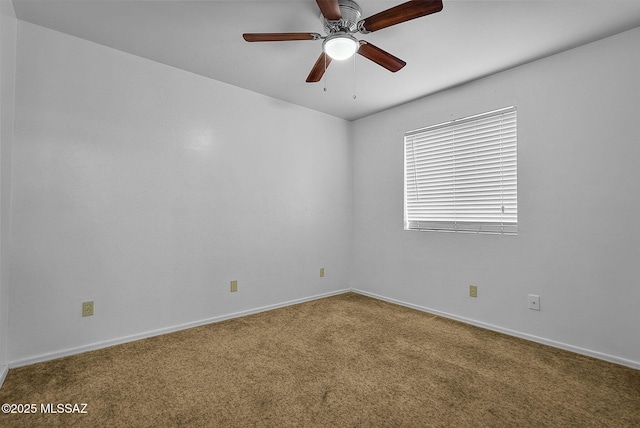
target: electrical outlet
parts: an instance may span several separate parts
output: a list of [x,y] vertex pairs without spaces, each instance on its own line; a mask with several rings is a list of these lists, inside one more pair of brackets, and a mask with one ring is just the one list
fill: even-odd
[[539,295],[535,295],[529,294],[528,297],[528,305],[529,309],[533,310],[540,311],[540,297]]
[[82,315],[83,317],[92,316],[94,315],[94,303],[93,301],[89,301],[87,302],[83,302],[82,305]]
[[324,277],[325,275],[325,270],[324,268],[320,268],[320,277]]
[[237,292],[238,287],[237,280],[232,280],[230,284],[230,291],[233,292]]
[[477,298],[477,286],[473,285],[470,285],[469,288],[469,296],[472,297]]

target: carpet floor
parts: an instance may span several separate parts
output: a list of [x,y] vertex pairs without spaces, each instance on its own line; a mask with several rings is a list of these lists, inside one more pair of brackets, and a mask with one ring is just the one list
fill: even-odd
[[35,405],[34,414],[0,413],[0,426],[7,427],[263,427],[640,427],[640,371],[516,338],[356,294],[348,293],[279,309],[10,370],[0,391],[0,403]]

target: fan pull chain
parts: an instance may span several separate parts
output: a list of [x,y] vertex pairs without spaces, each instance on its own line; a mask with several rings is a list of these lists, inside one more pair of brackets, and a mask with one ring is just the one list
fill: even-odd
[[327,59],[326,55],[327,54],[323,55],[324,59],[324,65],[323,82],[324,87],[323,89],[325,93],[327,91],[326,82],[326,77],[327,63]]
[[354,53],[353,58],[353,97],[354,101],[357,97],[356,96],[356,56]]

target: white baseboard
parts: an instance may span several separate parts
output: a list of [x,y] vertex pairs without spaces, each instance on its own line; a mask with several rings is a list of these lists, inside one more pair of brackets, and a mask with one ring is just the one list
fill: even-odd
[[0,388],[5,378],[9,369],[33,364],[130,342],[195,327],[241,317],[336,295],[352,292],[436,315],[517,337],[561,349],[603,360],[640,370],[640,362],[626,359],[586,349],[498,326],[406,302],[358,289],[343,289],[335,291],[316,295],[228,314],[165,328],[77,347],[13,361],[3,366],[0,371]]
[[0,388],[2,387],[4,380],[5,380],[9,370],[9,366],[10,365],[7,364],[3,365],[0,371]]
[[514,330],[463,317],[418,305],[417,305],[357,289],[351,289],[352,292],[418,310],[487,329],[528,340],[553,347],[584,355],[625,366],[635,369],[640,370],[640,361],[634,361],[587,349],[556,341]]
[[345,293],[350,291],[349,288],[279,303],[214,317],[142,333],[95,343],[36,356],[12,361],[5,367],[4,376],[9,368],[15,368],[86,352],[156,336],[171,333],[182,330],[223,321],[288,306],[328,297]]

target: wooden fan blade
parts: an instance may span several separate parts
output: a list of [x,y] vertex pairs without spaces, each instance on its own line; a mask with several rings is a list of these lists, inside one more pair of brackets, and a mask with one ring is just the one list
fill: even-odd
[[316,0],[319,8],[323,16],[328,20],[336,21],[342,18],[341,12],[339,6],[338,0]]
[[443,8],[442,0],[412,0],[404,3],[371,16],[360,21],[362,26],[366,32],[372,32],[394,25],[441,11]]
[[379,48],[365,41],[361,40],[359,49],[358,50],[358,54],[376,63],[392,72],[396,72],[405,66],[406,62]]
[[320,81],[324,74],[332,59],[332,58],[327,55],[323,52],[322,52],[312,69],[306,80],[309,83],[316,82]]
[[286,41],[309,40],[315,40],[321,37],[319,33],[294,33],[291,32],[287,33],[247,33],[243,34],[243,38],[248,42],[265,42]]

